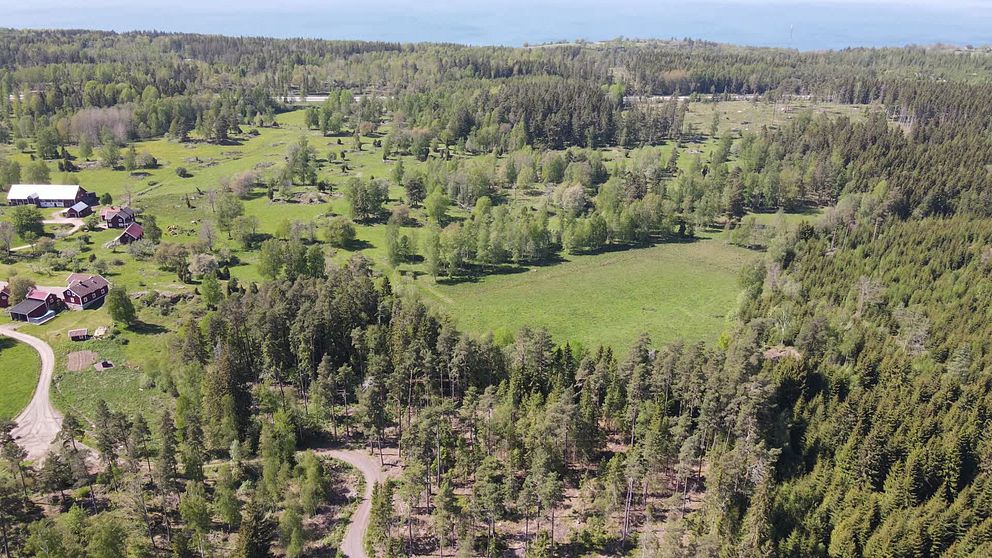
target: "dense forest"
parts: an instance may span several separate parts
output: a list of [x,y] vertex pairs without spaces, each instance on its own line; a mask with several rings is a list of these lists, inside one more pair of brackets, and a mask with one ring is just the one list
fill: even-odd
[[[86,144],[109,152],[133,140],[165,136],[181,142],[192,132],[217,143],[244,128],[268,126],[294,95],[327,96],[307,109],[307,126],[328,133],[380,130],[389,149],[427,162],[424,171],[350,180],[343,191],[359,220],[386,220],[389,259],[423,257],[433,275],[453,277],[510,262],[541,263],[562,252],[585,253],[693,236],[697,229],[725,226],[732,242],[762,252],[738,277],[742,295],[719,343],[657,345],[644,335],[623,351],[558,343],[546,330],[524,329],[507,342],[460,332],[447,318],[400,292],[361,255],[334,266],[300,239],[259,242],[262,282],[212,284],[208,310],[188,313],[180,330],[167,334],[171,359],[147,370],[152,386],[176,404],[154,422],[103,406],[93,425],[67,414],[56,452],[41,465],[27,466],[6,424],[0,431],[0,524],[7,556],[303,556],[314,519],[328,510],[338,474],[314,447],[358,439],[381,458],[389,447],[404,461],[400,478],[375,487],[367,549],[370,555],[503,556],[511,538],[524,543],[527,557],[598,555],[780,557],[984,556],[992,554],[991,327],[992,289],[992,57],[979,51],[917,48],[815,52],[736,47],[696,41],[607,43],[513,48],[241,38],[172,34],[2,30],[0,34],[0,143],[34,142],[43,158],[73,164],[63,147]],[[767,101],[795,96],[870,105],[863,119],[809,114],[741,134],[710,132],[717,148],[707,157],[674,149],[666,159],[657,146],[705,133],[683,125],[688,103],[733,97]],[[271,195],[280,182],[317,186],[313,148],[302,139],[272,176],[241,178]],[[390,180],[428,215],[420,254],[400,232],[403,213],[382,214]],[[804,207],[826,207],[822,220],[769,231],[747,213]],[[539,180],[549,188],[549,209],[531,211],[506,203],[518,184]],[[162,242],[147,260],[183,275],[189,269],[186,248]],[[250,222],[234,210],[224,230],[251,246]],[[566,500],[575,528],[567,542],[554,535]],[[30,171],[0,160],[0,179],[5,187]],[[623,150],[619,163],[604,165],[602,147]],[[44,514],[35,496],[42,493],[60,512]],[[446,211],[453,205],[467,215],[455,221]],[[237,208],[237,183],[225,201]]]

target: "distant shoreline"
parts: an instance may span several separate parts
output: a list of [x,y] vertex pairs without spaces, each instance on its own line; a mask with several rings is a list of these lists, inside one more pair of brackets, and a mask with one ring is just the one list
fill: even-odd
[[235,11],[207,0],[152,0],[137,5],[119,0],[101,0],[81,12],[65,0],[42,0],[5,9],[4,25],[21,29],[97,29],[117,32],[156,29],[166,32],[252,37],[380,41],[402,43],[450,43],[477,46],[543,46],[603,41],[615,37],[651,37],[655,40],[697,36],[723,44],[816,51],[922,45],[956,45],[963,48],[992,44],[992,5],[977,3],[931,4],[910,0],[867,1],[863,0],[821,1],[800,4],[775,0],[700,0],[690,3],[636,0],[609,3],[578,0],[567,4],[545,0],[480,3],[409,2],[388,0],[368,4],[328,6],[318,0],[292,0],[280,3],[245,0]]
[[693,44],[754,49],[785,50],[807,53],[823,53],[850,50],[877,50],[915,48],[931,50],[982,52],[992,54],[992,39],[985,43],[973,44],[961,44],[946,42],[895,44],[891,45],[855,45],[839,48],[806,49],[780,46],[726,42],[697,37],[673,38],[625,37],[621,36],[593,41],[582,39],[569,40],[565,39],[539,43],[505,44],[480,44],[446,41],[393,41],[370,38],[322,37],[298,36],[275,36],[251,34],[230,34],[226,33],[151,29],[131,29],[123,30],[92,28],[54,27],[0,27],[0,32],[87,32],[123,35],[133,34],[213,36],[231,38],[288,41],[292,40],[342,42],[392,43],[398,46],[455,45],[470,48],[553,48],[606,46],[620,42],[631,43],[651,43],[679,45]]

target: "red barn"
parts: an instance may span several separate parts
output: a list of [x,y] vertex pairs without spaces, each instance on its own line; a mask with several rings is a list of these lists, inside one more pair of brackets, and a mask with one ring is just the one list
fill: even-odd
[[55,316],[55,312],[49,308],[44,300],[37,300],[27,298],[9,309],[8,311],[12,319],[16,321],[23,321],[35,324],[43,323]]
[[64,211],[65,216],[69,218],[82,218],[92,214],[92,208],[85,201],[80,201]]
[[9,286],[7,282],[0,282],[0,308],[7,308],[10,304],[10,299],[9,301],[10,293]]
[[77,185],[20,184],[12,184],[6,197],[9,205],[34,205],[41,208],[58,207],[71,207],[77,203],[92,199],[92,194]]
[[128,244],[142,238],[143,236],[143,229],[138,223],[132,223],[117,237],[116,242],[119,244]]

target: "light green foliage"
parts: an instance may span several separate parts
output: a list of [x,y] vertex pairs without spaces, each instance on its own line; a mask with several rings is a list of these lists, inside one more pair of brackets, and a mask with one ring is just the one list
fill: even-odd
[[106,296],[106,304],[110,317],[115,321],[127,326],[133,325],[137,319],[137,317],[134,306],[129,297],[125,288],[118,286],[113,286]]
[[132,171],[138,168],[137,153],[135,146],[132,144],[128,146],[128,148],[124,156],[123,163],[125,170]]
[[310,145],[306,135],[304,135],[299,138],[298,142],[291,147],[287,156],[287,167],[294,181],[303,184],[314,184],[317,179],[317,156],[316,149]]
[[219,282],[215,273],[209,273],[202,278],[200,288],[204,303],[209,307],[216,307],[222,299],[222,294]]
[[356,234],[355,227],[351,220],[343,216],[337,216],[329,219],[325,227],[325,240],[334,247],[346,247],[355,240]]
[[197,538],[201,540],[200,544],[210,528],[211,516],[210,509],[203,484],[199,482],[191,482],[187,486],[184,494],[180,501],[180,514],[186,524],[195,531]]
[[33,206],[29,205],[19,205],[8,210],[7,214],[17,234],[23,237],[28,234],[38,236],[44,233],[42,221],[42,216],[39,210]]
[[80,139],[78,148],[79,150],[79,154],[84,160],[88,160],[92,157],[93,153],[93,148],[92,143],[88,136],[86,134]]
[[225,194],[220,197],[216,204],[216,216],[218,227],[223,231],[231,233],[233,222],[245,213],[244,203],[233,194]]
[[120,151],[116,140],[110,133],[105,133],[101,140],[100,159],[103,166],[108,169],[114,169],[118,164],[120,160]]
[[437,188],[429,194],[424,202],[424,206],[426,214],[431,221],[436,224],[441,225],[445,224],[447,220],[447,212],[451,204],[451,202],[447,195],[439,188]]
[[228,464],[223,464],[220,469],[215,488],[213,504],[216,513],[229,528],[237,528],[240,523],[241,516],[240,512],[241,508],[241,503],[236,494],[237,486],[237,482],[233,475],[231,466]]
[[24,170],[24,178],[28,183],[39,184],[47,184],[51,183],[51,170],[46,162],[42,159],[39,159],[29,164],[28,164]]
[[364,546],[367,553],[371,556],[378,558],[382,558],[388,555],[391,544],[392,529],[395,522],[393,503],[394,484],[388,480],[383,483],[375,483],[373,487],[371,502],[369,525],[365,535]]

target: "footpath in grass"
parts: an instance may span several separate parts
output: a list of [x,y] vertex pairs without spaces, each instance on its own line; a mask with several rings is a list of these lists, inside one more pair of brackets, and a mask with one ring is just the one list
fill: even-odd
[[477,333],[495,332],[500,338],[515,333],[523,326],[547,328],[559,341],[578,342],[590,350],[603,343],[623,354],[640,333],[645,332],[658,344],[682,340],[689,342],[716,340],[725,327],[727,314],[733,310],[738,294],[737,278],[740,267],[757,257],[756,253],[729,245],[720,238],[706,238],[694,242],[661,244],[653,247],[586,256],[569,256],[567,262],[504,275],[485,276],[475,281],[452,285],[436,284],[430,277],[422,276],[415,282],[426,299],[454,317],[461,328]]
[[30,346],[6,337],[0,337],[0,420],[6,420],[14,418],[28,403],[33,395],[39,378],[41,365],[38,353]]

